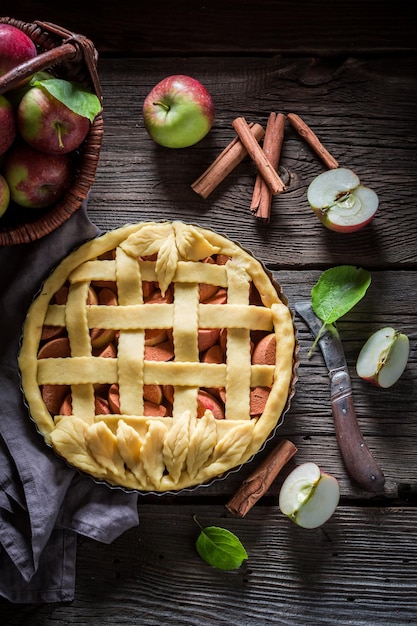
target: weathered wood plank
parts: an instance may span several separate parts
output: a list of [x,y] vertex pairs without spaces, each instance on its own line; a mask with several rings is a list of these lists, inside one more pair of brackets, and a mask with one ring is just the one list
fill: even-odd
[[39,19],[55,22],[75,32],[85,34],[91,38],[102,53],[121,54],[178,53],[218,53],[279,52],[333,54],[351,54],[352,50],[370,52],[415,50],[417,43],[415,22],[410,18],[411,4],[408,0],[399,0],[393,12],[391,5],[375,0],[349,0],[335,7],[324,0],[312,3],[286,0],[266,0],[255,5],[251,0],[201,0],[183,1],[161,0],[157,3],[134,3],[123,0],[116,3],[109,0],[72,0],[70,12],[64,4],[33,0],[29,3],[17,3],[10,0],[2,0],[2,14],[28,21]]
[[[37,607],[17,607],[0,601],[3,623],[12,626],[25,623],[46,626],[54,624],[99,626],[138,624],[142,626],[227,624],[235,626],[282,625],[297,623],[305,625],[334,624],[345,626],[400,626],[415,623],[417,617],[416,574],[417,550],[416,534],[417,508],[397,508],[349,507],[341,504],[329,522],[322,528],[309,531],[297,527],[284,517],[276,506],[257,506],[242,520],[230,518],[224,507],[216,505],[187,505],[176,507],[157,505],[139,505],[140,524],[109,546],[99,546],[91,540],[79,539],[76,598],[70,605],[45,605]],[[192,518],[194,514],[203,526],[215,525],[227,528],[239,536],[249,554],[249,560],[236,572],[223,572],[212,568],[201,561],[194,548],[199,531]]]
[[[199,59],[170,58],[161,63],[159,59],[102,59],[100,73],[103,86],[105,135],[96,180],[90,199],[90,217],[105,230],[133,221],[152,219],[181,219],[207,225],[237,240],[274,267],[323,267],[329,264],[353,263],[375,268],[416,267],[417,251],[417,221],[415,217],[417,142],[417,85],[415,79],[417,60],[353,60],[339,64],[310,59],[248,58]],[[308,185],[315,176],[324,170],[323,164],[294,130],[287,125],[280,164],[287,191],[273,199],[271,222],[267,225],[257,223],[249,211],[256,171],[250,159],[241,163],[206,201],[200,198],[190,186],[234,136],[232,120],[239,115],[265,124],[270,111],[275,109],[284,112],[297,112],[311,125],[329,151],[345,166],[353,169],[380,195],[380,209],[372,224],[355,234],[343,235],[329,231],[320,224],[308,205],[306,195]],[[159,147],[150,140],[143,125],[141,106],[150,87],[165,75],[176,72],[191,74],[203,81],[212,92],[217,110],[217,117],[212,132],[195,147],[175,151]]]

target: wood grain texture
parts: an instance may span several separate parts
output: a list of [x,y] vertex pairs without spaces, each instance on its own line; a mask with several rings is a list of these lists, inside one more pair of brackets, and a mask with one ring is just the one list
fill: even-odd
[[323,55],[351,54],[352,50],[369,53],[380,53],[387,50],[401,52],[417,49],[416,22],[411,17],[413,4],[408,0],[398,0],[395,6],[375,0],[347,0],[336,5],[328,0],[309,2],[302,0],[264,0],[255,4],[250,0],[161,0],[156,3],[148,2],[133,3],[127,0],[72,0],[70,9],[66,5],[39,0],[24,3],[2,0],[1,13],[27,21],[40,19],[54,22],[92,39],[102,54],[138,54],[241,53],[283,52],[297,54],[311,53]]
[[[416,58],[393,60],[388,58],[375,60],[353,59],[331,62],[314,59],[248,58],[199,58],[139,59],[103,59],[99,67],[104,95],[104,137],[97,175],[90,197],[90,217],[104,230],[132,221],[181,219],[212,227],[242,243],[272,267],[324,267],[330,264],[355,263],[371,268],[416,267],[417,241],[417,221],[415,217],[417,142],[417,107]],[[232,120],[243,113],[247,120],[265,124],[271,109],[280,112],[297,112],[314,130],[327,149],[345,166],[357,172],[363,182],[379,194],[380,207],[372,225],[353,235],[339,235],[322,227],[307,203],[306,192],[310,181],[325,169],[320,160],[290,125],[286,125],[279,171],[288,191],[273,198],[270,224],[260,224],[251,215],[249,209],[257,171],[250,159],[243,161],[205,201],[191,189],[191,185],[235,135]],[[214,126],[209,135],[193,147],[175,152],[152,143],[144,128],[141,107],[150,87],[166,75],[179,72],[196,76],[211,90],[217,111]]]
[[[69,605],[44,605],[17,609],[0,601],[3,623],[12,626],[27,624],[31,626],[81,625],[98,626],[224,625],[231,626],[287,625],[297,623],[310,626],[321,624],[348,626],[402,626],[415,623],[417,613],[416,570],[417,551],[414,533],[409,530],[417,526],[417,508],[387,507],[383,509],[341,505],[324,528],[308,531],[297,527],[284,517],[276,506],[254,507],[244,520],[229,517],[225,508],[216,504],[173,506],[142,504],[140,508],[140,524],[109,546],[99,546],[91,540],[79,539],[76,599]],[[213,525],[227,528],[239,536],[250,557],[238,571],[226,572],[213,569],[201,561],[194,548],[199,531],[192,518],[195,513],[203,527]]]

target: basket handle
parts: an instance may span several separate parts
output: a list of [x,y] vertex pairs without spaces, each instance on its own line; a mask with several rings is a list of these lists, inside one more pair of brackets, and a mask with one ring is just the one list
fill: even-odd
[[48,69],[49,67],[68,61],[84,61],[89,71],[96,95],[102,102],[102,96],[101,87],[97,71],[97,60],[98,54],[92,42],[86,37],[69,31],[56,25],[46,22],[35,21],[35,24],[47,30],[64,38],[63,43],[55,48],[43,52],[14,68],[0,77],[0,95],[1,95],[14,88],[23,80],[29,77],[36,72]]

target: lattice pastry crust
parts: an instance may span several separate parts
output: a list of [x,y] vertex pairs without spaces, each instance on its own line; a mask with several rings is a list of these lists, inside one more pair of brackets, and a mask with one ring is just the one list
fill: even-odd
[[168,492],[203,483],[247,461],[257,452],[277,424],[288,403],[294,380],[295,335],[292,317],[286,302],[260,263],[238,245],[215,232],[180,222],[148,222],[124,226],[86,243],[63,260],[46,281],[29,310],[25,324],[19,362],[24,394],[33,420],[49,444],[72,465],[111,484],[144,491]]

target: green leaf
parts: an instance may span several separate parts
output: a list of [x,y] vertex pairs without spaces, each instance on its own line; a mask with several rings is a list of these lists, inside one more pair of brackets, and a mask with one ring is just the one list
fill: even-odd
[[53,78],[51,79],[36,80],[31,84],[45,90],[62,103],[78,115],[88,118],[92,123],[101,109],[101,102],[97,96],[78,83],[63,79]]
[[201,532],[196,542],[196,548],[199,555],[205,562],[214,567],[223,570],[234,570],[239,568],[248,557],[246,550],[236,535],[226,529],[214,526],[203,528],[200,526]]
[[370,273],[366,270],[352,266],[345,265],[328,269],[322,273],[317,283],[313,287],[311,292],[313,309],[318,317],[326,324],[331,324],[344,315],[363,298],[371,282]]
[[323,324],[309,352],[310,356],[323,331],[326,326],[334,323],[356,305],[364,296],[371,282],[371,277],[368,271],[354,266],[344,265],[328,269],[321,274],[318,281],[311,290],[312,306],[315,313],[322,320]]

